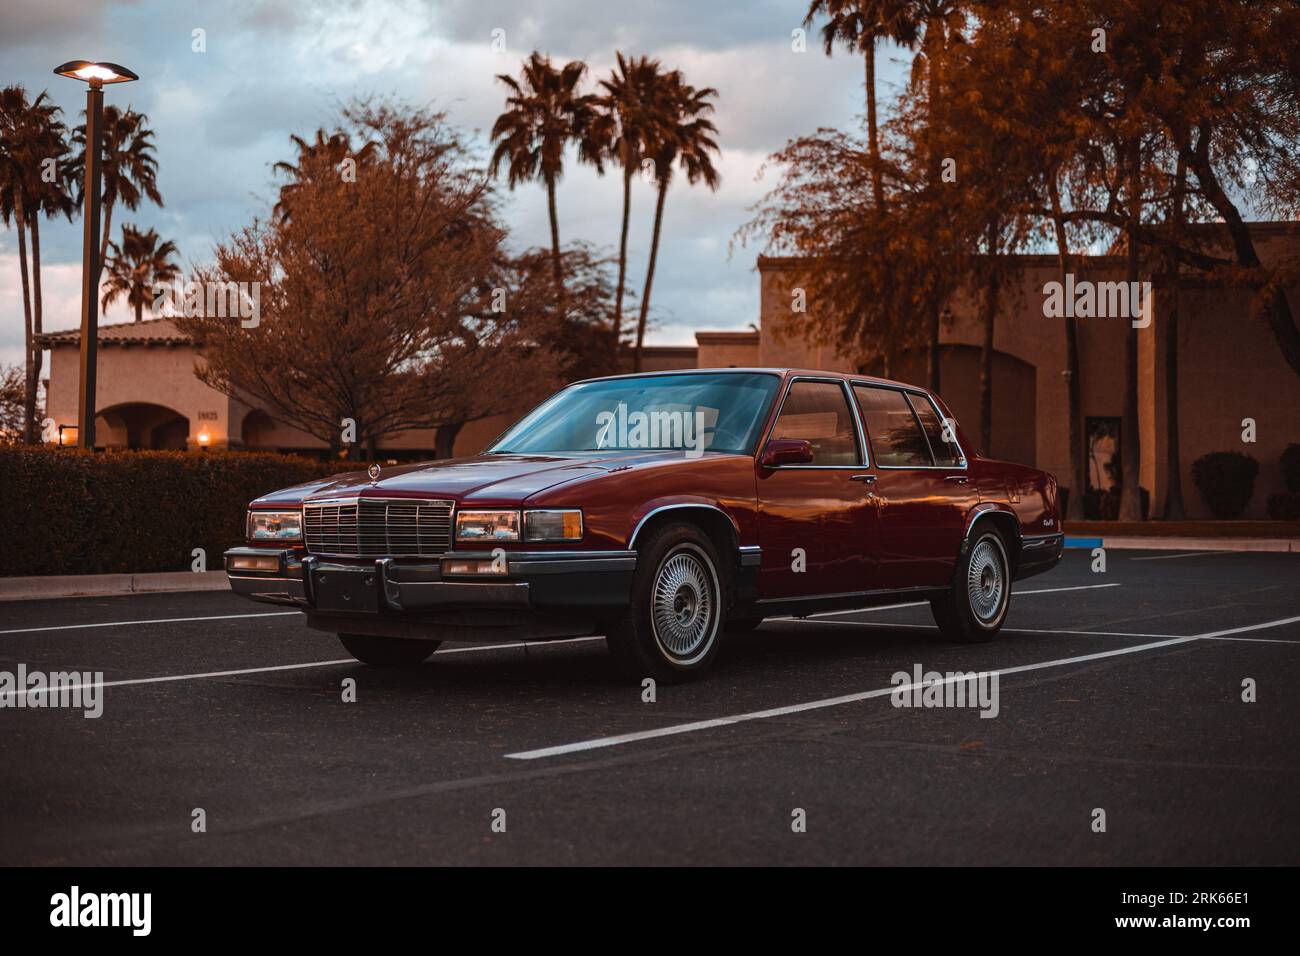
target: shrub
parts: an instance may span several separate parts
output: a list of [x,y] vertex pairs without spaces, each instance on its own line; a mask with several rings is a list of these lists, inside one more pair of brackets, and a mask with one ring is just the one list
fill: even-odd
[[1267,504],[1267,513],[1271,519],[1283,521],[1295,521],[1300,520],[1300,492],[1289,491],[1287,492],[1270,495]]
[[1259,469],[1259,463],[1253,458],[1238,452],[1213,452],[1199,458],[1193,464],[1193,479],[1206,505],[1215,517],[1221,519],[1236,519],[1241,515],[1253,495],[1255,482]]
[[1293,443],[1288,445],[1280,457],[1286,490],[1293,494],[1300,494],[1300,444]]
[[272,454],[235,452],[202,454],[174,451],[90,452],[22,445],[0,447],[0,538],[6,545],[0,552],[0,576],[190,570],[193,548],[204,548],[208,569],[219,570],[222,551],[244,541],[244,521],[247,502],[269,491],[340,472],[346,463]]

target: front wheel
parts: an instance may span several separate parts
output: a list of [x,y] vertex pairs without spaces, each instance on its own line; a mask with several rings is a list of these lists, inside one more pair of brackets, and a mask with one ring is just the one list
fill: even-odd
[[441,642],[437,640],[426,640],[339,633],[339,638],[346,650],[356,659],[369,665],[386,667],[415,665],[425,660],[437,650]]
[[933,616],[942,634],[952,640],[969,643],[991,641],[1002,627],[1009,605],[1011,579],[1005,544],[997,532],[990,530],[979,535],[964,556],[957,561],[952,586],[947,594],[931,602]]
[[716,654],[726,600],[725,583],[713,542],[695,526],[678,522],[658,529],[639,552],[628,612],[607,632],[606,642],[626,675],[638,680],[648,677],[667,684],[695,678],[707,668]]

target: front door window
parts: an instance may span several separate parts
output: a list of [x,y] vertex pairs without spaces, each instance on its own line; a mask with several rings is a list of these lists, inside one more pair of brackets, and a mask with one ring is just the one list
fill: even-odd
[[842,386],[838,383],[809,381],[796,381],[791,387],[773,431],[771,438],[808,440],[812,445],[813,457],[812,466],[851,466],[861,463],[854,425]]

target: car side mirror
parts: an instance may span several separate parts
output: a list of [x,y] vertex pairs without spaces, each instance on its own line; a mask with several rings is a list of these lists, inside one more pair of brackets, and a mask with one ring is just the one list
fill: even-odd
[[765,446],[759,463],[765,468],[774,468],[785,465],[810,464],[813,460],[812,444],[807,440],[795,439],[771,439]]

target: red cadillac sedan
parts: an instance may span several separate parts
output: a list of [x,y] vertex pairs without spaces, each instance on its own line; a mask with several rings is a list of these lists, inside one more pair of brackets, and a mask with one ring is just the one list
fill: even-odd
[[963,433],[940,398],[920,387],[863,376],[790,369],[717,369],[628,375],[575,382],[536,407],[477,456],[344,474],[267,494],[249,505],[247,544],[224,555],[232,589],[252,599],[300,608],[309,627],[336,633],[352,656],[373,665],[408,665],[423,661],[444,641],[548,640],[601,633],[628,676],[669,681],[694,678],[711,665],[724,633],[753,629],[768,617],[862,608],[901,601],[928,600],[941,633],[957,641],[990,641],[1006,620],[1011,582],[1055,567],[1063,548],[1056,480],[1042,470],[967,454]]

